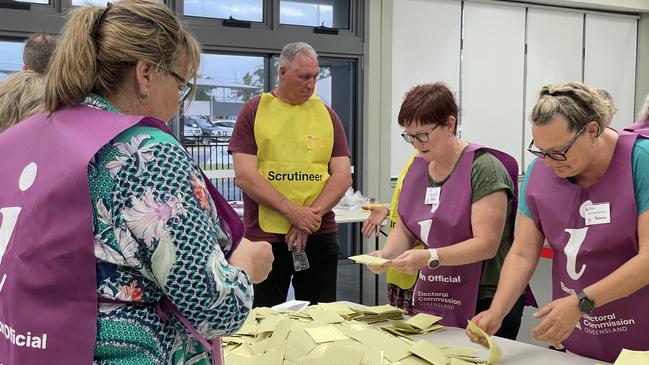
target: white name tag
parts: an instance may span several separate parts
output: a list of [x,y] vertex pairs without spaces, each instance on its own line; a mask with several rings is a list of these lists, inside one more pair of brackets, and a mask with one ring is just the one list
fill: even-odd
[[431,212],[435,212],[439,205],[440,200],[441,188],[442,187],[428,187],[426,191],[425,202],[425,204],[430,204],[431,206]]
[[610,203],[600,203],[591,205],[584,207],[585,217],[585,223],[587,226],[594,225],[602,224],[606,224],[610,223]]

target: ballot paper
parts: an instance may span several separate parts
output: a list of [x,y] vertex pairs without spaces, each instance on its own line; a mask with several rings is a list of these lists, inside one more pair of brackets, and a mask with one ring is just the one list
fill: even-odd
[[305,331],[311,336],[314,341],[319,344],[325,342],[329,342],[345,340],[350,339],[334,327],[328,326],[323,327],[305,328]]
[[392,261],[390,260],[378,257],[367,255],[357,255],[355,256],[349,256],[348,259],[360,264],[376,266],[380,266],[390,262]]
[[482,338],[485,338],[488,344],[489,348],[489,353],[487,363],[488,365],[497,363],[501,356],[501,350],[492,338],[492,337],[488,335],[474,322],[468,320],[468,329],[475,335]]
[[437,324],[442,318],[440,317],[424,313],[419,313],[409,319],[405,323],[398,320],[389,320],[391,327],[382,327],[383,330],[398,336],[402,336],[408,338],[413,335],[435,332],[443,330],[444,326]]
[[400,309],[386,304],[381,306],[353,307],[349,308],[355,312],[352,314],[342,316],[349,320],[353,319],[354,320],[369,323],[374,323],[386,321],[392,319],[399,319],[403,317],[403,311]]
[[450,360],[443,351],[428,342],[421,340],[413,345],[410,349],[410,352],[426,360],[430,363],[435,364],[449,364]]
[[614,363],[614,365],[630,365],[645,364],[649,364],[649,351],[638,351],[623,349],[618,357]]
[[[318,365],[335,364],[358,365],[420,365],[433,364],[456,365],[477,364],[485,361],[477,359],[476,354],[479,350],[475,348],[466,348],[408,339],[395,329],[401,329],[419,334],[444,328],[438,323],[441,318],[425,314],[419,314],[404,321],[396,320],[403,317],[402,310],[388,305],[369,307],[340,302],[338,303],[322,303],[310,306],[302,312],[298,312],[286,309],[276,310],[265,308],[256,308],[252,310],[240,331],[233,335],[222,337],[225,365],[244,365],[253,364],[272,365],[276,364],[289,365]],[[369,324],[375,321],[385,321],[392,318],[391,325],[376,326]],[[386,331],[383,326],[391,330]]]

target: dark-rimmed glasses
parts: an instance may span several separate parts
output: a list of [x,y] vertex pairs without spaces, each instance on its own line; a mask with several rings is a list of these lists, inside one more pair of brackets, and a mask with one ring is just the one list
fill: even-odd
[[190,82],[186,80],[175,72],[171,70],[167,70],[168,73],[173,77],[180,83],[184,86],[179,86],[178,90],[179,94],[179,100],[181,104],[187,97],[191,92],[194,86],[193,83]]
[[547,157],[556,161],[566,161],[567,157],[566,155],[571,147],[573,146],[580,135],[586,130],[587,124],[579,130],[566,146],[559,151],[555,152],[544,152],[537,149],[533,149],[534,143],[534,139],[532,139],[527,149],[531,153],[535,156],[543,159]]
[[438,124],[430,130],[431,131],[414,134],[402,133],[401,135],[406,142],[412,144],[414,143],[415,139],[422,143],[425,143],[429,141],[429,134],[433,132],[434,130],[440,126],[440,124]]

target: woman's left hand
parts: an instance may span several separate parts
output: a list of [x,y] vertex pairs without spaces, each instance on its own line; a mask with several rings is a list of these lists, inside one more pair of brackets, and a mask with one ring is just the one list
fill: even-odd
[[578,299],[576,295],[572,295],[555,300],[532,315],[535,319],[545,317],[541,323],[531,330],[535,340],[556,344],[560,343],[569,337],[582,315],[578,305]]
[[426,266],[430,258],[430,254],[428,250],[415,249],[411,249],[404,252],[389,263],[390,267],[402,272],[410,274],[414,274],[418,272],[422,266]]

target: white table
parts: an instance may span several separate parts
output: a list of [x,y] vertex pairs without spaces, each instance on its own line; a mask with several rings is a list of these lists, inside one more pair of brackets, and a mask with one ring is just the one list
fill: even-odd
[[[335,220],[337,224],[349,223],[353,223],[364,222],[369,216],[370,212],[360,209],[346,210],[340,209],[334,209],[333,211],[335,215]],[[233,207],[234,211],[240,216],[238,217],[243,217],[244,211],[242,207]]]
[[[494,336],[493,338],[502,350],[502,357],[498,364],[505,365],[593,365],[597,363],[607,364],[605,362],[599,361],[569,353],[565,353],[525,343]],[[456,346],[480,348],[481,352],[477,355],[482,359],[486,359],[488,351],[481,346],[471,343],[465,334],[464,329],[452,327],[446,327],[445,331],[438,332],[415,337],[414,339],[424,339],[431,342],[440,343]]]

